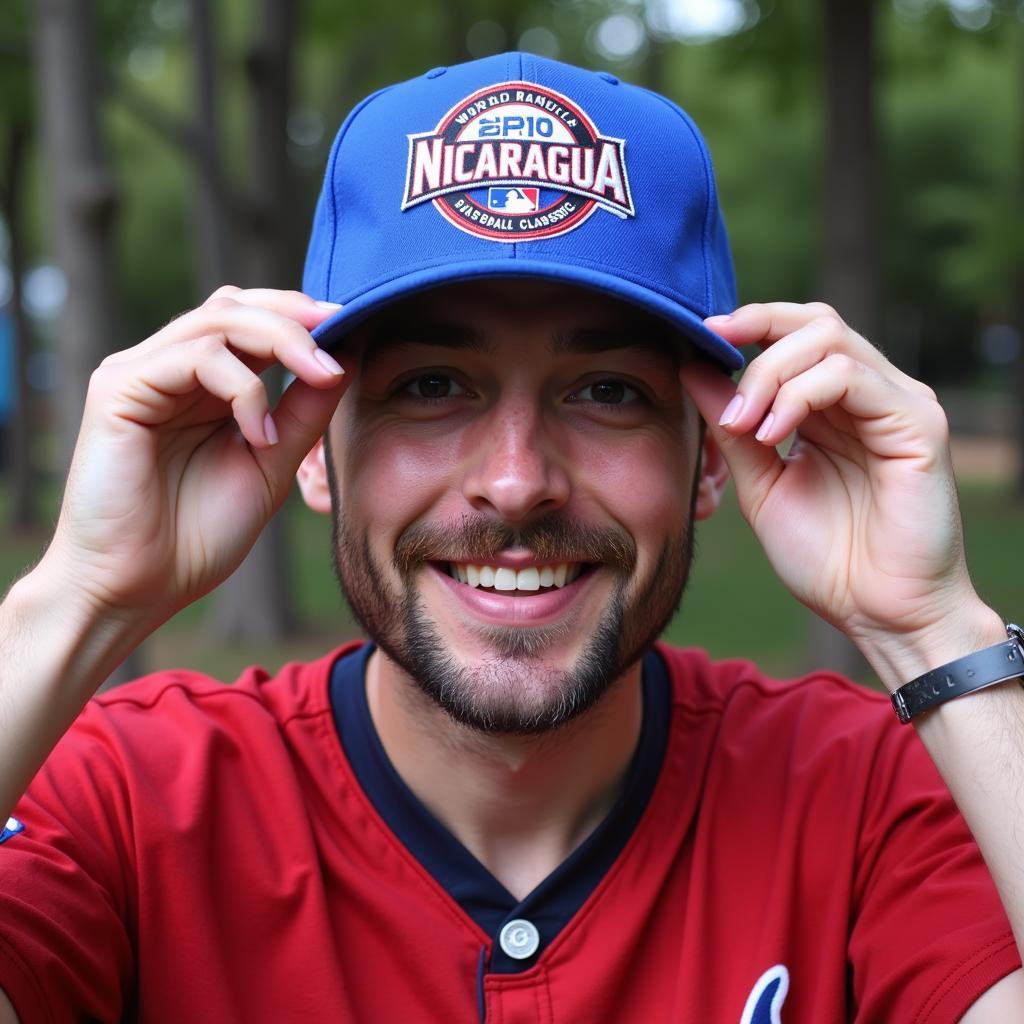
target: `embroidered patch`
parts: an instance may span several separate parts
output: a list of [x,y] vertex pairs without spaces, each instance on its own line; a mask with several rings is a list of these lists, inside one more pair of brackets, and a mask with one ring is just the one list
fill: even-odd
[[788,992],[789,982],[788,970],[784,965],[778,964],[765,971],[755,984],[746,1002],[740,1024],[781,1024],[781,1008]]
[[558,92],[525,82],[504,82],[480,90],[451,108],[432,131],[410,134],[407,171],[402,211],[428,201],[458,229],[486,239],[514,242],[554,237],[579,226],[600,207],[624,219],[635,214],[624,158],[625,140],[602,136],[584,111]]
[[23,831],[25,826],[21,821],[13,817],[9,817],[4,828],[0,833],[0,845],[15,835]]

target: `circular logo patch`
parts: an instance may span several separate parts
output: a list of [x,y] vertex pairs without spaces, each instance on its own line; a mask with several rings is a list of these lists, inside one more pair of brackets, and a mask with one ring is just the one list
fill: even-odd
[[558,236],[580,225],[599,207],[623,218],[635,215],[624,160],[624,140],[600,135],[590,118],[566,96],[530,82],[503,82],[478,91],[448,111],[434,130],[409,135],[409,155],[402,211],[428,201],[455,227],[479,237],[507,243]]

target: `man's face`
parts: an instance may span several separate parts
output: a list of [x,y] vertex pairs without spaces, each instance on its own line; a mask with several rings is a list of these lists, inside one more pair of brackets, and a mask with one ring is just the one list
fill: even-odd
[[682,346],[664,328],[631,307],[593,292],[548,283],[480,281],[429,291],[389,310],[356,332],[342,361],[358,370],[331,426],[328,467],[335,517],[335,559],[339,580],[358,619],[389,658],[427,695],[460,722],[488,733],[535,733],[552,729],[591,708],[660,633],[678,606],[690,563],[694,489],[701,443],[698,417],[677,378]]

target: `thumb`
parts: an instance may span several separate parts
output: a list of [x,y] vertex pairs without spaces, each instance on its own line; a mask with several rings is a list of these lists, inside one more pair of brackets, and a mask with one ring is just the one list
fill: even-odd
[[729,403],[737,393],[735,383],[720,370],[703,361],[696,361],[683,367],[679,374],[683,386],[695,403],[707,426],[708,433],[720,449],[733,479],[741,511],[748,522],[753,523],[761,506],[783,470],[784,463],[774,447],[762,444],[750,433],[734,434],[719,422]]

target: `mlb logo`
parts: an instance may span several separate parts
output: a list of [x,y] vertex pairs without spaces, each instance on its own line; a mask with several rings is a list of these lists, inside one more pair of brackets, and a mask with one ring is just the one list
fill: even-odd
[[536,187],[505,186],[488,188],[488,209],[508,214],[529,213],[537,212],[539,208],[539,195],[540,189]]

